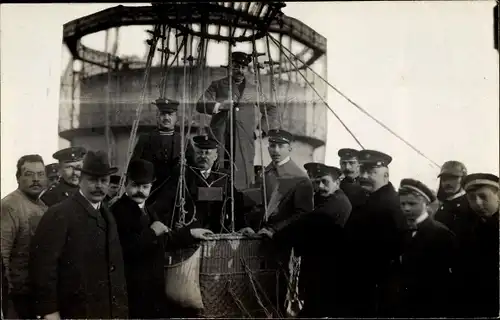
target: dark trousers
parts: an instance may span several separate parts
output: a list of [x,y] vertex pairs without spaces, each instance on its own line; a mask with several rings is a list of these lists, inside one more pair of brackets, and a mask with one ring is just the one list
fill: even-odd
[[[13,304],[13,308],[19,319],[35,319],[36,315],[34,314],[33,303],[33,297],[29,294],[10,294],[10,298]],[[43,316],[45,315],[40,315]]]

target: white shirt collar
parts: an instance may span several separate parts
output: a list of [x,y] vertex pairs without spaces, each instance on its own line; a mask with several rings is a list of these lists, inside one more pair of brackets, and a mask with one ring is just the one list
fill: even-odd
[[210,175],[211,171],[211,167],[210,169],[204,170],[200,170],[200,173],[204,176],[202,177],[206,178]]
[[291,157],[289,156],[287,157],[283,160],[275,164],[275,165],[279,167],[280,166],[284,165],[285,164],[291,160]]
[[415,220],[416,224],[419,224],[429,217],[428,213],[426,212],[423,213]]
[[85,198],[94,209],[99,210],[100,208],[100,202],[98,203],[94,203],[89,200],[83,193],[80,188],[80,190],[79,191],[81,195]]

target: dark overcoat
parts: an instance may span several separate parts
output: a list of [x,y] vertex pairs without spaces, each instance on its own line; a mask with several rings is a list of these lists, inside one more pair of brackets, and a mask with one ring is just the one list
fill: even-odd
[[368,193],[361,187],[357,179],[353,179],[346,177],[341,181],[340,186],[341,189],[349,199],[353,208],[357,208],[363,205],[368,197]]
[[407,223],[400,208],[399,197],[391,182],[370,194],[364,205],[352,211],[351,215],[346,225],[346,243],[344,255],[344,262],[346,286],[342,304],[347,317],[354,316],[385,316],[388,307],[387,292],[391,292],[387,287],[394,263],[399,257],[402,251],[404,233],[407,228]]
[[42,217],[31,243],[29,272],[33,288],[35,308],[37,315],[42,316],[58,311],[61,317],[66,319],[75,318],[128,318],[128,306],[126,284],[121,246],[115,221],[109,209],[102,202],[99,210],[94,209],[91,205],[78,191],[71,197],[58,204],[51,207]]
[[284,246],[293,246],[297,255],[301,257],[299,285],[301,296],[304,301],[304,306],[300,313],[300,317],[335,317],[337,297],[344,293],[337,290],[339,281],[343,276],[337,266],[344,241],[344,226],[351,212],[351,204],[341,189],[333,194],[323,199],[312,212],[304,215],[275,234],[273,240]]
[[[232,86],[233,98],[235,102],[235,108],[233,113],[234,119],[234,135],[235,147],[234,151],[235,175],[235,185],[237,189],[243,189],[251,187],[255,179],[254,168],[255,146],[254,132],[260,126],[265,133],[270,129],[274,129],[279,126],[278,117],[278,110],[276,106],[271,104],[263,94],[258,92],[256,85],[246,78],[240,88],[237,84]],[[200,99],[197,104],[196,110],[201,113],[212,115],[210,126],[212,132],[216,139],[220,142],[219,155],[220,160],[224,159],[224,147],[229,144],[229,131],[230,127],[229,116],[229,111],[224,111],[214,114],[214,109],[217,102],[221,103],[229,98],[229,86],[230,88],[229,76],[212,82]],[[259,98],[259,104],[257,109],[257,102]]]
[[150,227],[153,222],[159,220],[155,213],[145,208],[143,212],[137,204],[124,193],[112,206],[111,210],[115,218],[122,247],[125,266],[125,273],[127,282],[130,316],[132,318],[163,318],[167,316],[164,272],[165,262],[165,250],[172,247],[187,247],[194,241],[187,230],[172,231],[162,236],[156,236],[154,232]]
[[77,192],[78,192],[79,188],[78,186],[74,186],[69,184],[62,179],[58,183],[54,184],[45,192],[41,195],[40,199],[49,207],[62,201],[68,198]]
[[429,217],[419,224],[417,230],[408,232],[400,261],[398,273],[398,296],[400,300],[397,305],[397,315],[401,317],[449,317],[454,307],[450,296],[452,292],[452,276],[457,248],[456,236],[446,226]]
[[153,163],[155,170],[156,181],[153,184],[153,191],[157,187],[170,176],[172,168],[179,162],[181,150],[181,134],[176,131],[171,135],[162,135],[158,129],[157,129],[147,133],[141,134],[135,147],[133,152],[132,159],[142,159]]

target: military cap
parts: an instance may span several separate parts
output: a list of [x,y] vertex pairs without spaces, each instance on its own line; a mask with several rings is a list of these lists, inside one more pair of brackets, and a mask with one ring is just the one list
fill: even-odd
[[494,187],[498,189],[500,189],[499,182],[499,177],[492,174],[486,173],[473,173],[475,174],[470,174],[465,177],[463,181],[464,190],[467,191],[478,186],[484,186],[486,185]]
[[180,103],[178,101],[171,99],[162,98],[158,98],[153,103],[158,109],[161,112],[169,113],[176,112]]
[[303,166],[307,170],[310,177],[315,178],[324,177],[322,176],[331,175],[334,179],[338,179],[341,175],[342,174],[341,169],[332,166],[328,166],[324,164],[311,162],[313,163],[308,163]]
[[444,163],[438,176],[439,178],[443,175],[450,175],[460,177],[465,176],[467,175],[467,171],[465,165],[458,161],[452,160]]
[[58,174],[59,164],[57,163],[52,163],[45,166],[46,174],[48,177],[57,176]]
[[136,183],[141,184],[147,184],[151,183],[155,181],[155,177],[154,166],[152,162],[141,159],[131,161],[128,167],[127,174],[128,178]]
[[120,179],[121,179],[120,175],[111,175],[110,178],[110,183],[113,184],[118,184],[120,183]]
[[193,142],[196,147],[202,149],[216,149],[218,145],[217,140],[214,139],[214,138],[207,135],[200,135],[192,137],[193,141]]
[[399,191],[408,191],[415,192],[422,196],[429,202],[434,202],[436,199],[436,197],[432,190],[423,183],[420,181],[414,179],[408,178],[404,178],[406,179],[402,179],[400,183],[400,187]]
[[323,165],[322,163],[314,162],[309,162],[303,165],[303,166],[309,176],[311,177],[315,175],[315,173],[319,171],[321,166]]
[[345,159],[358,158],[359,151],[354,149],[348,148],[343,148],[338,151],[338,155],[341,159]]
[[290,144],[293,140],[293,135],[290,133],[284,130],[280,129],[273,129],[268,131],[269,142],[280,143],[285,143]]
[[361,150],[358,154],[358,158],[362,165],[362,166],[367,167],[387,167],[392,161],[392,157],[382,152],[374,150]]
[[246,66],[251,62],[251,56],[243,52],[237,51],[236,52],[232,52],[231,57],[231,59],[235,62],[239,63]]
[[54,159],[58,160],[60,162],[72,162],[79,161],[83,159],[86,153],[86,149],[82,147],[70,147],[68,148],[62,149],[56,152],[52,155]]

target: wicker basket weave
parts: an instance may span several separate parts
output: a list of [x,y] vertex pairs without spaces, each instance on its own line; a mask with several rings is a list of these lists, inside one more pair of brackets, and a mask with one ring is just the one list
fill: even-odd
[[237,234],[222,234],[212,236],[210,240],[202,242],[199,280],[202,297],[205,308],[200,316],[207,317],[221,317],[225,318],[232,317],[265,317],[276,316],[274,305],[279,268],[274,259],[265,256],[261,244],[263,240],[258,238],[250,238]]

